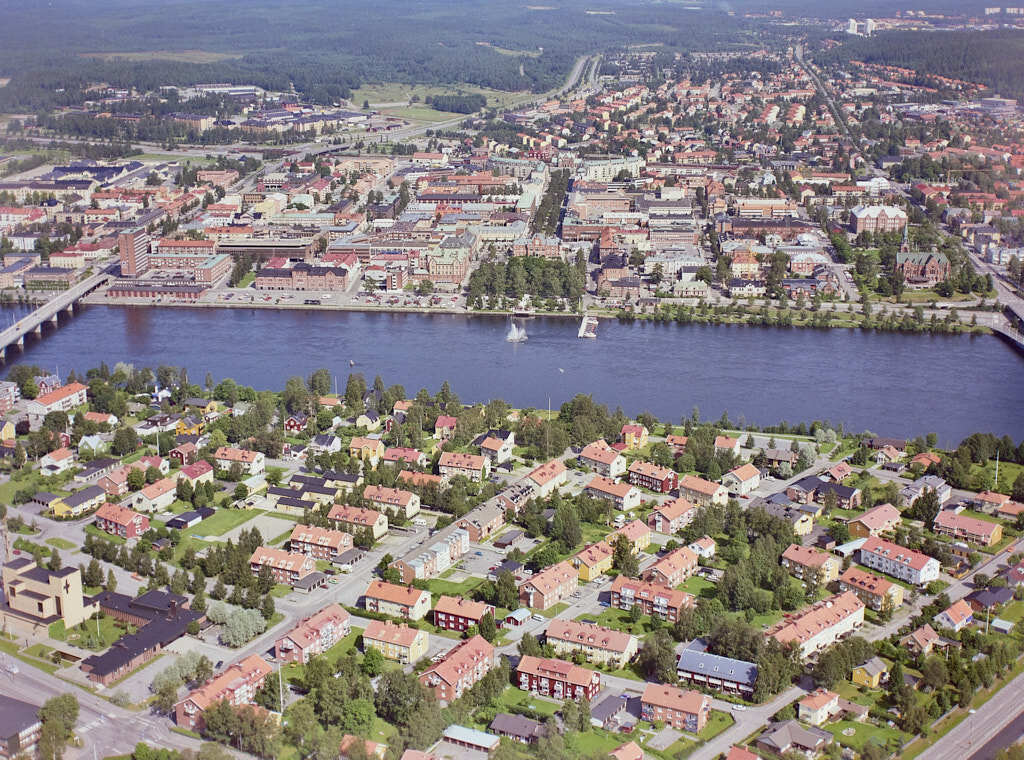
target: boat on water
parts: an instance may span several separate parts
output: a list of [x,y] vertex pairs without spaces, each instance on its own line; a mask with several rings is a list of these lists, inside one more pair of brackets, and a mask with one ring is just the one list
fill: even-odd
[[578,339],[588,338],[597,339],[596,331],[598,324],[598,318],[591,316],[583,316],[578,333]]
[[506,335],[506,341],[516,343],[528,341],[528,337],[524,327],[517,325],[514,321],[510,319],[508,332]]

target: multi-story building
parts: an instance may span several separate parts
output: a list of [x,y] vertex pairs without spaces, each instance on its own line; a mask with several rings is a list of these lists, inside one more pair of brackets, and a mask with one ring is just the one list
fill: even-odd
[[601,689],[601,674],[566,661],[523,655],[516,669],[514,683],[522,690],[559,700],[580,699],[585,698],[592,701]]
[[819,549],[798,544],[791,544],[781,555],[781,563],[792,575],[801,580],[807,580],[813,572],[818,574],[817,581],[818,585],[825,585],[838,579],[840,569],[842,564],[838,557]]
[[677,654],[677,675],[680,680],[701,687],[729,693],[737,693],[749,698],[753,695],[758,675],[758,666],[754,663],[713,654],[691,644]]
[[669,587],[674,587],[682,583],[696,571],[698,566],[698,558],[695,552],[687,547],[679,547],[669,552],[648,568],[643,575],[644,579],[656,583]]
[[495,661],[495,648],[479,634],[460,643],[452,649],[438,662],[432,665],[419,676],[420,683],[433,691],[440,704],[444,706],[461,696],[493,668]]
[[614,449],[603,439],[599,439],[583,448],[579,455],[578,460],[581,464],[608,478],[615,478],[625,473],[626,469],[626,461],[622,454]]
[[628,479],[631,484],[660,493],[668,493],[679,485],[678,475],[673,470],[636,459],[628,468]]
[[870,509],[848,522],[848,526],[851,538],[867,538],[893,532],[901,523],[901,513],[897,508],[888,503],[882,503]]
[[629,544],[633,554],[638,554],[649,546],[651,542],[651,529],[641,520],[638,519],[628,522],[608,535],[606,539],[610,546],[614,546],[619,536],[624,537]]
[[16,402],[20,399],[20,390],[18,384],[10,381],[0,381],[0,414],[5,414],[11,410]]
[[380,486],[367,486],[363,495],[365,499],[379,506],[390,514],[410,519],[420,511],[420,497],[414,493],[399,489]]
[[1002,540],[1002,525],[998,523],[957,513],[950,510],[939,511],[933,522],[932,529],[935,533],[982,546],[988,547],[998,543]]
[[641,492],[635,487],[627,483],[622,483],[600,475],[595,475],[584,488],[584,493],[594,498],[611,501],[618,510],[630,510],[640,505],[642,496]]
[[558,488],[567,482],[567,471],[563,462],[556,458],[538,466],[526,476],[526,480],[532,482],[537,496],[541,498],[547,498]]
[[914,585],[921,586],[938,579],[941,567],[938,560],[894,543],[877,537],[869,537],[861,547],[859,553],[860,563],[870,568],[887,574]]
[[252,654],[241,661],[230,666],[222,673],[191,692],[187,697],[175,705],[175,721],[178,726],[193,731],[201,731],[205,725],[203,715],[206,709],[219,702],[226,701],[233,706],[239,706],[251,703],[273,668],[257,654]]
[[313,615],[302,620],[290,631],[275,642],[275,657],[280,662],[307,663],[311,657],[327,651],[350,632],[350,614],[338,604],[331,604]]
[[741,496],[745,496],[757,489],[760,483],[760,471],[757,467],[750,463],[746,463],[731,470],[722,477],[722,484],[731,491]]
[[0,760],[11,760],[17,757],[34,757],[42,731],[42,722],[39,716],[39,707],[4,695],[0,695]]
[[265,455],[261,452],[229,447],[219,447],[214,454],[214,459],[218,469],[230,471],[233,465],[237,464],[241,467],[244,474],[251,476],[263,473],[265,468]]
[[375,541],[388,533],[388,524],[387,517],[384,513],[374,510],[346,505],[334,505],[328,515],[328,520],[344,531],[355,534],[368,529]]
[[724,505],[728,499],[728,489],[723,485],[711,482],[695,476],[687,475],[680,479],[678,486],[680,496],[699,506]]
[[144,230],[119,234],[118,243],[121,275],[125,277],[137,277],[145,273],[149,268],[149,251],[150,237]]
[[711,707],[711,697],[692,690],[685,691],[669,685],[649,683],[645,689],[641,699],[641,717],[648,722],[663,722],[675,729],[696,733],[703,729],[710,715]]
[[614,552],[611,546],[605,541],[599,541],[584,548],[571,558],[570,562],[578,569],[580,581],[589,582],[608,572],[612,566]]
[[364,649],[375,648],[386,658],[405,664],[414,663],[428,653],[429,639],[426,631],[409,627],[404,624],[397,625],[389,621],[372,620],[367,626],[362,636]]
[[64,567],[56,571],[51,571],[37,565],[33,559],[26,557],[15,557],[2,567],[3,588],[6,604],[0,611],[0,617],[10,628],[51,624],[61,620],[68,630],[88,619],[100,610],[94,600],[85,600],[82,590],[81,573],[77,568]]
[[253,553],[250,559],[250,569],[254,575],[258,575],[264,566],[269,568],[275,582],[293,586],[315,570],[315,563],[313,559],[305,554],[290,552],[280,549],[262,546],[257,548]]
[[577,570],[567,561],[563,561],[535,574],[519,586],[519,595],[520,603],[524,606],[544,610],[557,604],[577,590],[579,578]]
[[501,504],[495,501],[489,501],[474,508],[456,521],[456,525],[467,532],[471,541],[476,542],[484,541],[497,533],[505,524],[505,510]]
[[426,547],[416,547],[405,556],[392,562],[391,566],[398,569],[403,583],[410,584],[415,580],[427,580],[439,575],[447,570],[469,551],[471,535],[468,531],[460,527],[461,523],[452,525],[431,537],[432,543]]
[[631,579],[619,574],[614,580],[610,594],[610,605],[616,609],[629,610],[634,606],[639,606],[644,614],[656,616],[672,622],[678,620],[680,610],[694,606],[694,597],[688,593],[651,582]]
[[423,619],[430,610],[431,596],[429,591],[414,588],[410,586],[401,586],[374,579],[364,593],[364,605],[367,610],[394,617],[416,620]]
[[71,412],[76,408],[87,403],[87,386],[77,382],[64,385],[26,402],[26,411],[34,427],[38,420],[40,424],[47,414],[51,412]]
[[342,531],[300,524],[293,529],[289,539],[289,547],[291,551],[307,555],[315,559],[332,560],[353,547],[353,539],[351,534]]
[[638,652],[638,642],[635,636],[599,625],[572,620],[556,619],[549,622],[545,635],[545,641],[552,646],[556,654],[570,657],[576,652],[581,652],[589,662],[619,668],[625,667]]
[[433,623],[440,628],[462,632],[473,626],[478,626],[482,618],[489,613],[493,616],[495,611],[493,605],[460,597],[443,595],[438,598],[433,611]]
[[800,611],[777,623],[766,631],[765,635],[773,637],[781,643],[794,643],[799,647],[801,656],[806,657],[831,645],[844,636],[854,631],[863,624],[865,604],[853,593],[846,591],[830,597]]
[[146,532],[149,528],[149,518],[130,509],[111,503],[104,503],[95,514],[95,524],[101,531],[127,539],[136,538]]
[[461,474],[474,482],[479,482],[488,476],[489,468],[489,461],[485,456],[458,452],[445,451],[441,454],[438,464],[438,473],[446,480]]
[[696,506],[685,498],[681,497],[656,506],[648,517],[648,524],[652,530],[665,534],[672,535],[683,529],[692,522],[696,514]]
[[908,217],[901,208],[886,206],[858,206],[850,210],[850,218],[851,228],[855,235],[864,232],[877,233],[899,232],[906,226]]
[[845,570],[839,578],[839,587],[841,591],[851,591],[856,594],[858,598],[873,610],[879,611],[888,608],[891,612],[897,609],[903,604],[903,587],[893,582],[856,567],[851,566]]

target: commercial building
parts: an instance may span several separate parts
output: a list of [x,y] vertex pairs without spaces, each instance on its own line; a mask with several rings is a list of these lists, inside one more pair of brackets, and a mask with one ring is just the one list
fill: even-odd
[[432,665],[419,676],[420,683],[433,691],[439,702],[443,706],[460,697],[492,669],[495,663],[495,648],[479,634],[458,644],[452,649],[438,662]]
[[601,674],[563,660],[541,658],[523,654],[515,671],[515,684],[522,690],[558,700],[579,699],[585,698],[592,701],[601,689]]
[[121,273],[122,277],[137,277],[143,275],[149,268],[149,251],[150,237],[144,230],[119,234],[118,239],[118,245]]

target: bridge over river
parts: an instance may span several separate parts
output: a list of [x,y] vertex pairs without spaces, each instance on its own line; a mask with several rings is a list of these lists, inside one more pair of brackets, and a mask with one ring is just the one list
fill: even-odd
[[7,362],[9,353],[13,347],[24,348],[25,336],[32,332],[42,337],[43,324],[49,323],[55,326],[58,324],[58,316],[62,311],[72,315],[75,304],[82,298],[108,282],[114,277],[111,270],[116,270],[116,264],[77,283],[70,288],[64,291],[12,325],[0,332],[0,357]]

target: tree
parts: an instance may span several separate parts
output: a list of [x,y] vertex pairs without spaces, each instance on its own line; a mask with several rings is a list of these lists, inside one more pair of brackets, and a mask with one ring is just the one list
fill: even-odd
[[79,715],[79,704],[77,698],[72,694],[67,693],[51,698],[45,702],[39,710],[39,717],[45,727],[48,723],[55,727],[56,734],[64,741],[70,738]]
[[110,568],[107,575],[106,590],[112,593],[116,591],[117,585],[117,581],[116,577],[112,568]]
[[489,642],[493,642],[497,634],[497,629],[493,613],[489,611],[480,618],[478,629],[481,636]]
[[948,671],[945,663],[942,658],[935,656],[931,656],[926,660],[921,669],[922,675],[922,681],[924,685],[934,690],[940,689],[946,685],[948,681]]
[[154,706],[157,711],[161,713],[169,713],[174,707],[177,701],[178,687],[173,681],[162,681],[157,688],[154,702]]
[[144,471],[136,468],[129,471],[127,478],[127,483],[129,490],[134,491],[140,490],[142,488],[146,485]]
[[923,521],[927,529],[931,529],[934,520],[940,510],[941,506],[936,492],[932,489],[925,489],[921,495],[917,498],[906,513],[912,518]]
[[370,678],[374,678],[383,672],[386,662],[384,657],[380,650],[374,647],[370,647],[366,651],[360,664],[360,670]]
[[115,432],[112,444],[112,451],[119,456],[125,456],[135,451],[138,446],[138,435],[134,429],[127,427],[122,427]]
[[579,516],[574,505],[568,502],[564,502],[557,507],[552,523],[552,536],[561,541],[567,550],[575,549],[582,541],[582,531],[579,520]]
[[514,609],[518,602],[518,591],[514,575],[508,571],[502,571],[498,577],[495,588],[495,598],[494,602],[497,606],[509,609]]
[[616,537],[613,546],[613,567],[618,570],[621,574],[631,578],[636,578],[639,574],[639,562],[637,556],[633,553],[631,544],[627,537],[621,534]]
[[663,629],[654,632],[645,641],[638,655],[638,664],[642,672],[647,677],[661,682],[674,683],[676,679],[674,645],[668,632]]

